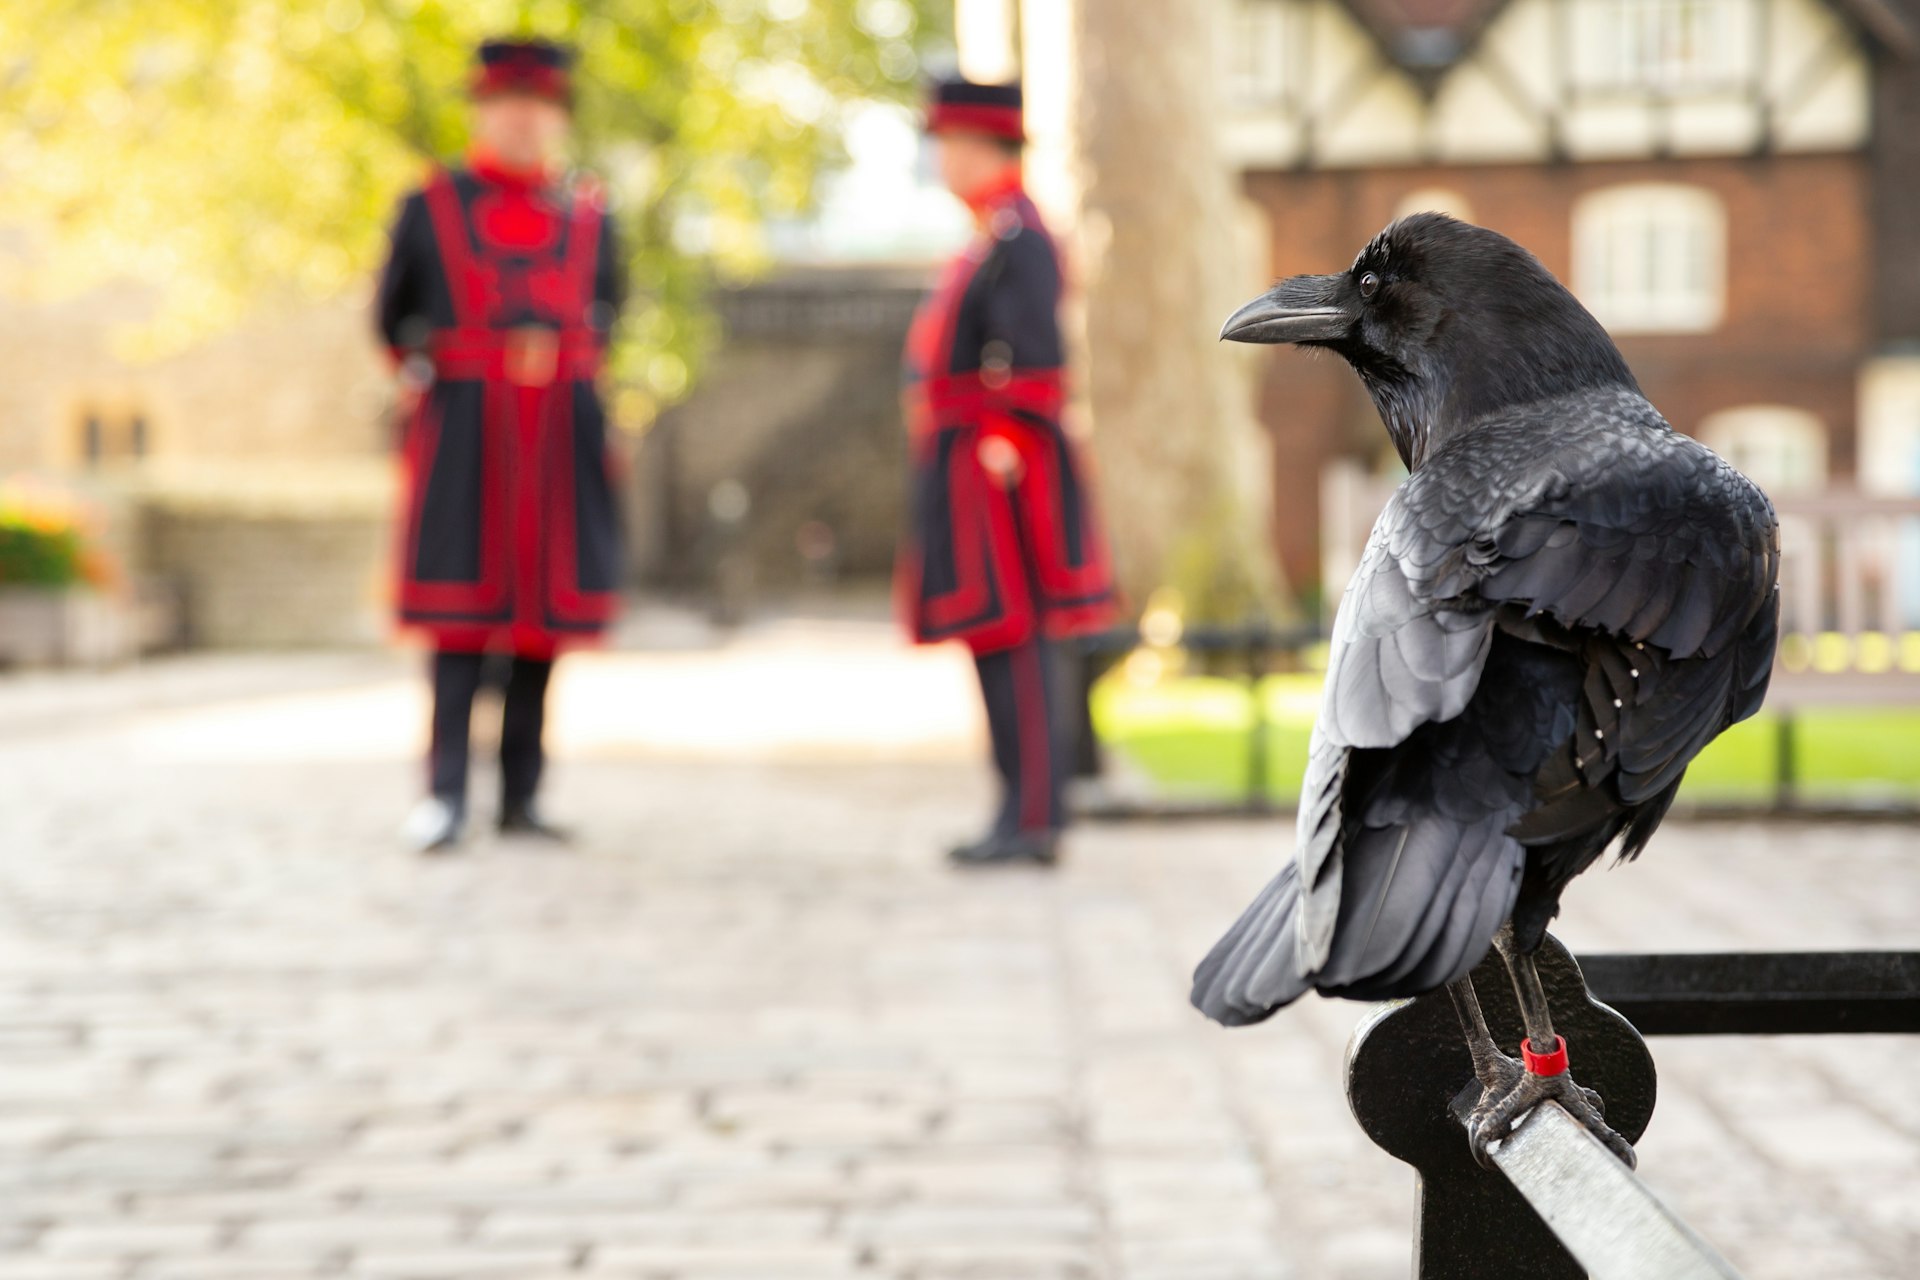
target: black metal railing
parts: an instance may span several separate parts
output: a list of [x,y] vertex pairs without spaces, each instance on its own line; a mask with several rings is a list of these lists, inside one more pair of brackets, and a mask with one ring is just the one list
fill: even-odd
[[[1564,1113],[1537,1127],[1531,1118],[1499,1150],[1492,1173],[1471,1159],[1462,1119],[1479,1093],[1456,1016],[1444,992],[1379,1007],[1356,1030],[1348,1055],[1348,1097],[1357,1120],[1376,1144],[1415,1168],[1420,1182],[1414,1245],[1418,1280],[1466,1280],[1505,1273],[1540,1278],[1733,1275],[1723,1259],[1632,1177]],[[1580,1082],[1602,1094],[1608,1123],[1636,1142],[1652,1118],[1657,1076],[1642,1035],[1920,1034],[1920,952],[1843,952],[1594,955],[1577,963],[1551,936],[1536,959]],[[1496,1041],[1511,1048],[1521,1036],[1519,1013],[1501,960],[1492,954],[1473,977]]]

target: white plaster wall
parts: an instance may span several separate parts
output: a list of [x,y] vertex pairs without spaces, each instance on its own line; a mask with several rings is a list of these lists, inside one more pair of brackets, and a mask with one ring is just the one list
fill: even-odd
[[[1659,154],[1722,155],[1747,153],[1760,144],[1768,113],[1764,104],[1718,88],[1659,102],[1630,95],[1567,95],[1561,81],[1562,57],[1555,0],[1514,0],[1483,35],[1481,49],[1446,76],[1429,104],[1404,74],[1388,64],[1346,10],[1331,0],[1308,0],[1307,20],[1299,25],[1312,58],[1304,90],[1306,121],[1285,108],[1224,107],[1221,116],[1226,154],[1242,167],[1282,167],[1305,162],[1337,168],[1430,159],[1463,162],[1507,162],[1545,159],[1551,146],[1548,118],[1560,109],[1567,151],[1576,159],[1626,159]],[[1824,0],[1768,0],[1763,92],[1780,148],[1791,151],[1847,151],[1864,145],[1870,125],[1870,72],[1864,52]],[[1738,17],[1731,37],[1743,43],[1761,38],[1749,18]],[[1497,62],[1504,84],[1496,84],[1479,61]],[[1842,41],[1843,54],[1833,62],[1834,40]],[[1351,97],[1360,83],[1366,85],[1358,102]]]
[[1436,152],[1443,159],[1467,162],[1545,158],[1549,150],[1548,130],[1541,114],[1524,103],[1516,103],[1514,94],[1496,83],[1484,70],[1474,66],[1463,66],[1440,87],[1432,108],[1431,139]]

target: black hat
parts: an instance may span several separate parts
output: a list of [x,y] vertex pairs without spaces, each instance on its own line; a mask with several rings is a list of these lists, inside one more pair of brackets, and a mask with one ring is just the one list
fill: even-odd
[[926,132],[937,133],[947,130],[970,130],[1016,142],[1025,141],[1022,89],[1019,83],[985,84],[953,78],[934,82],[926,118]]
[[479,47],[470,90],[471,96],[478,98],[501,93],[522,93],[549,98],[570,107],[572,100],[571,68],[575,59],[573,50],[542,38],[490,39]]

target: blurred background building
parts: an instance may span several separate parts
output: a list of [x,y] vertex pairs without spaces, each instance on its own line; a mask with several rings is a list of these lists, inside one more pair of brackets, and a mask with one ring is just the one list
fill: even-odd
[[0,391],[0,478],[29,476],[74,498],[111,563],[131,613],[98,656],[180,645],[285,647],[372,643],[385,635],[383,581],[391,502],[389,374],[370,339],[364,306],[356,299],[282,307],[166,358],[146,359],[125,350],[124,327],[153,304],[148,291],[127,284],[51,300],[0,292],[0,337],[10,354],[8,377]]
[[[1500,229],[1531,248],[1609,325],[1650,396],[1677,428],[1703,439],[1780,497],[1856,487],[1873,494],[1920,494],[1920,126],[1920,26],[1902,5],[1860,0],[1408,0],[1231,0],[1158,23],[1067,0],[961,0],[957,26],[962,64],[981,78],[1025,72],[1034,120],[1033,183],[1094,285],[1124,291],[1126,309],[1155,317],[1149,362],[1212,330],[1176,333],[1145,287],[1146,264],[1190,251],[1164,238],[1129,249],[1116,237],[1113,186],[1131,168],[1167,202],[1205,180],[1156,163],[1154,132],[1179,126],[1106,107],[1087,53],[1097,43],[1104,65],[1138,35],[1163,62],[1181,41],[1204,45],[1218,99],[1200,95],[1218,163],[1234,177],[1236,206],[1183,233],[1246,285],[1345,263],[1372,232],[1403,213],[1433,208]],[[1350,524],[1369,522],[1380,492],[1361,477],[1391,477],[1398,465],[1359,386],[1335,363],[1257,352],[1255,400],[1276,503],[1257,503],[1286,583],[1312,597],[1339,585]],[[786,434],[823,443],[842,432],[840,480],[867,497],[868,533],[843,498],[802,513],[789,502],[748,517],[763,577],[795,564],[794,537],[811,520],[836,531],[842,572],[861,576],[883,568],[885,429],[863,417],[887,412],[878,396],[845,398],[839,427],[773,428],[715,383],[671,416],[676,440],[698,428],[711,459],[729,436]],[[797,297],[846,287],[845,317],[868,316],[878,379],[888,293],[914,285],[910,272],[813,275],[746,291],[724,303],[743,350],[762,348],[772,314],[805,315]],[[701,498],[718,480],[711,466],[686,473],[665,560],[704,573],[691,545]],[[1119,387],[1094,406],[1097,445],[1111,480],[1131,463],[1120,418],[1137,388]],[[1096,387],[1116,362],[1094,320],[1081,348]],[[1202,413],[1165,414],[1161,430],[1210,438]],[[755,303],[760,288],[788,300],[784,310]],[[765,471],[745,481],[756,496],[770,492]]]
[[[0,399],[0,544],[13,529],[24,545],[71,524],[101,571],[85,581],[44,557],[10,569],[0,545],[0,664],[53,657],[78,596],[116,623],[80,656],[99,661],[154,647],[333,647],[386,639],[395,435],[391,375],[373,337],[368,304],[392,202],[432,158],[458,158],[464,137],[462,87],[472,40],[516,19],[457,6],[400,16],[355,5],[215,6],[205,11],[91,18],[70,6],[2,14],[0,168],[12,181],[0,206],[0,333],[13,357]],[[787,6],[555,9],[546,18],[589,51],[579,126],[587,162],[606,176],[625,221],[634,295],[613,402],[630,477],[636,581],[697,587],[750,548],[766,564],[743,582],[871,573],[883,566],[899,513],[895,359],[927,266],[966,234],[965,217],[919,163],[916,48],[946,42],[940,3],[873,0],[814,13]],[[701,399],[681,406],[695,364],[705,364]]]
[[[1080,421],[1091,423],[1121,563],[1137,606],[1165,588],[1194,615],[1280,614],[1332,592],[1395,464],[1359,387],[1334,363],[1263,350],[1222,354],[1211,336],[1221,314],[1276,276],[1335,268],[1398,213],[1436,208],[1500,229],[1532,248],[1613,330],[1655,404],[1782,497],[1829,492],[1920,495],[1920,88],[1920,25],[1907,0],[1147,0],[958,0],[949,18],[960,67],[982,80],[1024,74],[1029,96],[1031,183],[1073,262]],[[273,646],[366,643],[383,636],[391,435],[386,374],[366,330],[365,287],[321,298],[266,292],[246,318],[155,359],[128,352],[123,330],[154,306],[151,283],[51,294],[31,284],[36,239],[21,230],[0,244],[0,331],[15,359],[0,398],[0,476],[30,474],[85,494],[140,613],[127,642]],[[931,180],[907,88],[869,97],[843,87],[835,134],[843,155],[793,208],[764,219],[755,269],[701,275],[710,358],[687,380],[685,282],[640,278],[619,407],[628,453],[635,584],[708,594],[734,611],[752,596],[831,584],[879,590],[904,500],[895,358],[931,265],[966,237],[966,216]],[[665,243],[715,240],[711,202],[681,207],[653,227]],[[617,193],[658,168],[622,144],[602,148]],[[860,6],[875,31],[912,31],[911,8]],[[820,116],[816,89],[772,94],[791,120]],[[1920,580],[1920,545],[1874,572]],[[1187,86],[1149,97],[1140,83]]]
[[825,181],[815,212],[769,227],[773,266],[761,279],[724,288],[713,297],[723,340],[693,395],[662,413],[638,444],[632,493],[635,570],[641,581],[678,590],[721,591],[732,609],[752,595],[845,582],[884,582],[904,516],[905,438],[899,411],[899,361],[909,323],[936,263],[970,234],[966,213],[935,181],[913,111],[875,104],[857,114],[848,133],[849,166]]
[[[1271,225],[1272,274],[1324,270],[1355,252],[1358,233],[1412,210],[1437,209],[1502,230],[1533,250],[1613,331],[1648,395],[1678,428],[1707,442],[1779,497],[1846,483],[1885,493],[1920,492],[1920,150],[1920,29],[1900,6],[1861,0],[1415,0],[1235,0],[1222,69],[1226,148]],[[1387,452],[1360,388],[1330,363],[1271,359],[1262,381],[1263,416],[1273,430],[1279,475],[1314,475],[1339,459],[1378,460]],[[1303,485],[1302,502],[1285,507],[1275,534],[1290,568],[1312,574],[1320,512]]]

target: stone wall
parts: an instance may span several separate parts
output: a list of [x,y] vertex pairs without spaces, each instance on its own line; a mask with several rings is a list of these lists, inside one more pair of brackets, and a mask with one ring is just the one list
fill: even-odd
[[385,465],[376,463],[364,468],[334,469],[325,484],[256,475],[224,492],[180,486],[148,493],[140,500],[138,568],[143,577],[168,584],[181,612],[180,625],[186,644],[198,648],[302,648],[358,646],[377,642],[389,634],[391,480]]
[[[265,307],[243,325],[176,354],[149,361],[125,356],[122,345],[152,303],[143,290],[123,285],[65,299],[0,296],[0,344],[9,354],[8,375],[0,385],[0,482],[23,473],[72,491],[100,514],[99,535],[113,562],[125,568],[129,588],[117,593],[144,642],[180,642],[196,646],[321,646],[369,643],[385,635],[390,380],[371,333],[365,298]],[[150,623],[145,615],[157,609],[169,616]]]

